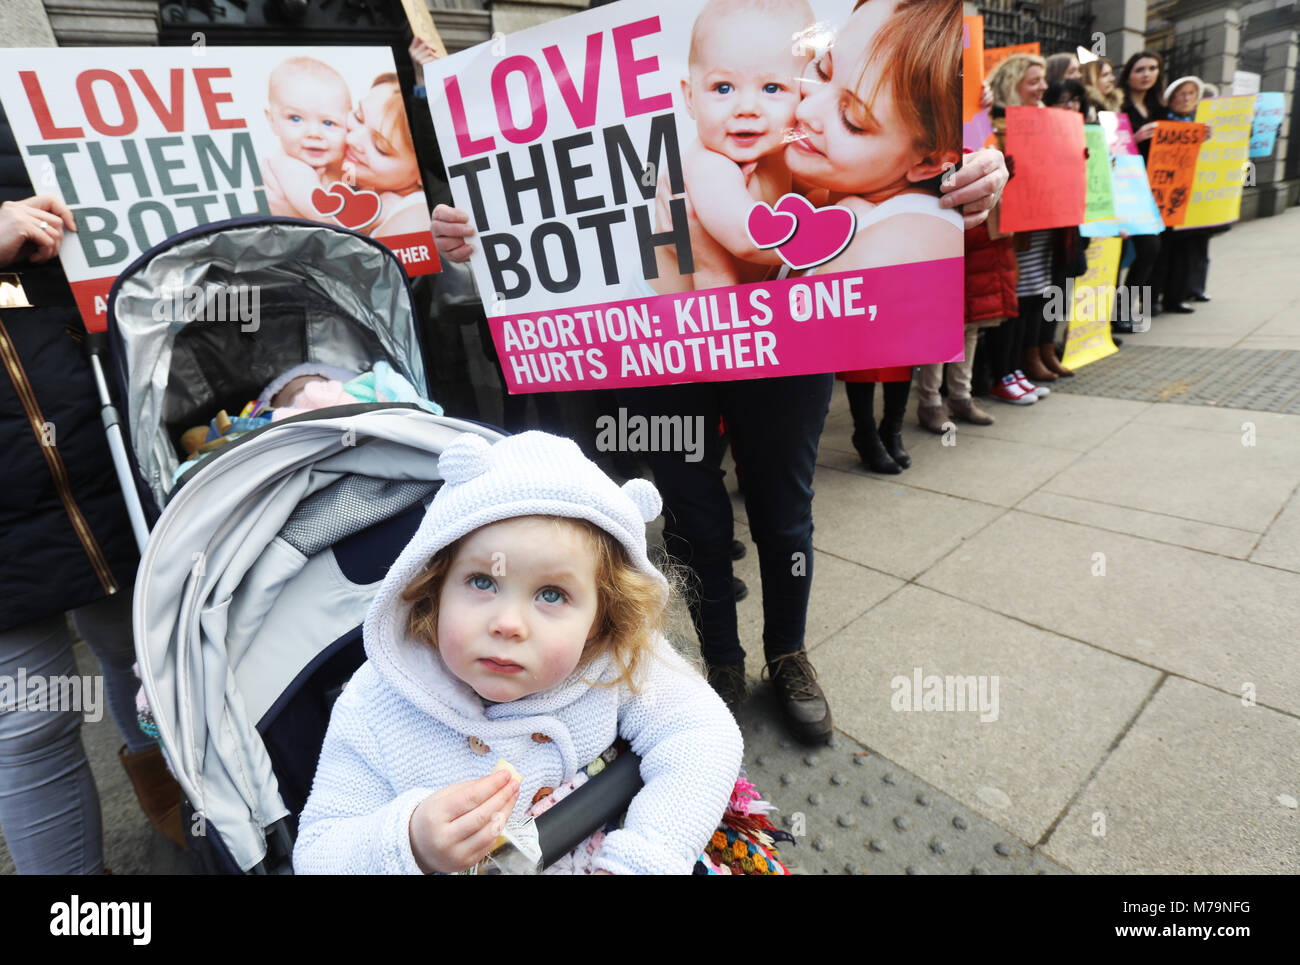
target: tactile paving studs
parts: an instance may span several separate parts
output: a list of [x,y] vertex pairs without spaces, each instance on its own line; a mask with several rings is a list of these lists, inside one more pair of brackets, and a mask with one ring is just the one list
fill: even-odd
[[[811,747],[783,739],[785,730],[769,722],[779,719],[780,710],[764,687],[757,689],[737,714],[746,742],[746,775],[763,797],[779,809],[770,819],[795,835],[794,841],[780,844],[782,859],[799,874],[912,874],[1033,873],[1064,873],[1063,869],[985,817],[845,735],[837,735],[837,746]],[[761,731],[752,726],[761,721],[767,726]],[[1000,843],[1007,853],[994,849]]]

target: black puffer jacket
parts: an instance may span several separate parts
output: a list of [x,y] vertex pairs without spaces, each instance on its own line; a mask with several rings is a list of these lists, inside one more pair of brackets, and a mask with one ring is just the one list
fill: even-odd
[[[139,560],[105,439],[92,373],[80,347],[85,332],[58,259],[43,265],[23,263],[0,267],[0,274],[18,272],[33,308],[0,309],[0,450],[4,455],[0,478],[0,630],[89,603],[113,592],[130,590]],[[0,111],[0,201],[22,200],[34,194],[5,115]]]

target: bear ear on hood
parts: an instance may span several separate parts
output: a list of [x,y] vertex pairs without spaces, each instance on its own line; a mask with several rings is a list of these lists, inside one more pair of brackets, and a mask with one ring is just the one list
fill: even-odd
[[471,433],[464,433],[448,444],[440,455],[437,469],[447,483],[454,485],[466,482],[488,471],[491,459],[491,444],[481,436]]
[[630,480],[621,487],[624,494],[628,496],[637,508],[644,522],[649,523],[659,516],[662,509],[662,499],[655,486],[647,480],[639,478]]

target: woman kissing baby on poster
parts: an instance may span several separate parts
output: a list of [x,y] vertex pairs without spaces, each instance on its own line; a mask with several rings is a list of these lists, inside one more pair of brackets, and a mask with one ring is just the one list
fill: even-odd
[[[853,212],[855,225],[841,249],[811,271],[838,272],[962,256],[962,217],[939,199],[938,178],[960,159],[960,8],[951,0],[860,0],[831,46],[815,55],[812,42],[817,29],[807,0],[708,0],[692,27],[688,77],[681,82],[687,112],[696,124],[698,138],[683,151],[682,170],[694,265],[684,273],[671,246],[658,248],[659,278],[648,282],[650,293],[666,294],[763,280],[785,261],[774,246],[760,247],[750,233],[748,215],[757,202],[786,211],[781,199],[793,192],[816,206],[838,205]],[[666,172],[660,179],[656,202],[659,231],[670,227],[672,192]]]

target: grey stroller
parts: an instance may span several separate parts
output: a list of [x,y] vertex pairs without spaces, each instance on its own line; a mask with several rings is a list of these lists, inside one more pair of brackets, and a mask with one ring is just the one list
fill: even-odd
[[[143,553],[134,598],[134,630],[141,675],[166,757],[185,794],[185,828],[200,871],[288,871],[297,816],[307,798],[334,696],[364,659],[360,629],[367,606],[386,570],[409,539],[438,484],[437,459],[443,446],[465,430],[499,438],[492,428],[431,414],[414,404],[372,403],[322,409],[250,431],[177,476],[179,434],[223,406],[233,411],[285,368],[310,361],[362,372],[383,361],[427,398],[425,371],[410,290],[400,263],[384,246],[351,231],[287,219],[240,219],[178,235],[141,256],[117,279],[110,297],[108,330],[91,352],[109,350],[107,379],[98,354],[92,356],[105,401],[110,443]],[[220,299],[256,290],[258,317],[221,310]]]

